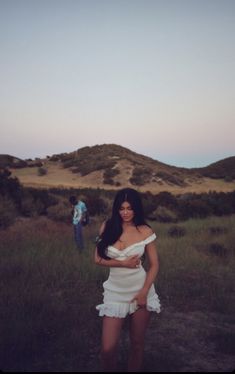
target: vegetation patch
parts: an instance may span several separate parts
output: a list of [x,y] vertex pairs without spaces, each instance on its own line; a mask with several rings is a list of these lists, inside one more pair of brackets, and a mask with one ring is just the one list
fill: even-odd
[[153,220],[154,221],[169,223],[172,222],[177,222],[177,214],[172,210],[166,207],[162,206],[158,206],[156,210],[149,215],[149,219]]
[[[116,165],[116,161],[112,160],[103,160],[103,159],[91,156],[89,159],[78,159],[74,161],[74,160],[69,162],[69,167],[73,167],[72,172],[75,173],[79,173],[83,176],[90,174],[92,172],[105,169],[112,168]],[[64,167],[68,167],[65,162]]]
[[39,176],[43,176],[47,174],[47,169],[44,167],[39,167],[37,171],[37,175]]
[[180,177],[178,173],[172,173],[172,174],[162,171],[156,173],[156,177],[160,178],[161,179],[167,183],[168,183],[180,186],[187,186],[187,184],[182,177]]
[[113,181],[113,177],[114,177],[119,174],[120,174],[120,170],[117,168],[109,168],[105,170],[103,174],[103,183],[106,184],[114,185],[116,183]]
[[153,169],[140,167],[138,166],[139,167],[135,167],[132,172],[132,178],[131,176],[130,181],[133,185],[137,185],[140,186],[150,182],[151,181],[152,173],[154,172],[151,170]]
[[170,227],[168,231],[168,235],[171,237],[173,237],[177,238],[185,236],[186,232],[186,229],[184,227],[178,226],[174,226]]
[[213,227],[209,227],[209,231],[211,235],[223,235],[227,233],[228,231],[228,229],[226,227],[222,226],[211,226]]
[[210,254],[221,257],[226,257],[228,254],[228,250],[223,244],[217,243],[213,243],[209,245],[208,250]]

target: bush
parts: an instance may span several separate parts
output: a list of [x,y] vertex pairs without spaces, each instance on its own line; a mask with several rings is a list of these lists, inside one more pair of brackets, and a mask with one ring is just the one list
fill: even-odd
[[213,226],[215,227],[210,227],[209,230],[210,234],[215,235],[219,235],[227,233],[227,231],[228,231],[226,227],[218,226]]
[[66,222],[70,223],[72,222],[71,207],[67,204],[64,202],[59,202],[57,205],[51,206],[47,209],[47,214],[48,218],[53,219],[51,220]]
[[112,160],[100,158],[99,157],[94,155],[90,155],[90,157],[85,159],[79,159],[69,160],[65,162],[63,162],[63,166],[66,167],[73,167],[72,172],[75,173],[79,173],[83,176],[84,176],[94,171],[110,168],[110,169],[114,167],[116,163]]
[[103,199],[99,197],[92,197],[90,196],[87,200],[87,205],[91,216],[98,215],[106,215],[108,212],[109,207],[107,202]]
[[229,176],[225,176],[224,181],[227,182],[233,182],[234,179],[233,176],[231,176],[227,175]]
[[158,206],[158,208],[150,215],[149,219],[158,221],[159,222],[163,222],[168,223],[173,222],[177,222],[177,216],[175,212],[163,206]]
[[32,188],[26,188],[28,189],[24,189],[24,191],[26,194],[28,193],[33,197],[34,201],[35,201],[39,200],[43,205],[44,209],[43,210],[46,215],[46,210],[49,206],[56,205],[58,202],[58,198],[53,195],[46,190],[40,189],[39,190]]
[[47,174],[47,169],[42,167],[39,167],[37,171],[38,176],[43,176]]
[[65,161],[63,163],[63,167],[65,168],[69,168],[74,166],[74,160],[70,160],[72,159]]
[[4,197],[0,195],[0,228],[5,228],[9,226],[14,223],[15,220],[18,215],[18,212],[16,207],[13,201],[6,197]]
[[195,218],[205,218],[213,213],[212,209],[207,202],[199,198],[196,199],[196,198],[189,201],[184,201],[180,204],[179,209],[179,215],[180,219],[187,219],[192,217]]
[[152,174],[152,169],[148,168],[138,167],[136,167],[133,169],[132,176],[130,179],[130,183],[134,184],[132,185],[136,185],[140,186],[145,184],[146,183],[150,182],[150,181]]
[[120,173],[119,169],[111,169],[109,168],[105,170],[103,174],[103,183],[106,184],[114,185],[115,184],[112,178],[119,174]]
[[182,186],[186,186],[186,184],[183,179],[175,174],[175,175],[170,174],[166,172],[161,171],[157,173],[156,172],[156,177],[161,179],[168,183],[177,185]]
[[168,230],[168,234],[169,236],[178,238],[184,236],[185,236],[186,232],[185,228],[178,226],[173,226]]
[[17,178],[12,178],[11,176],[11,172],[7,169],[0,170],[0,195],[7,197],[11,200],[13,200],[13,201],[17,208],[19,208],[20,207],[22,190],[21,186]]
[[211,254],[221,257],[225,257],[228,253],[227,247],[226,249],[222,244],[218,243],[213,243],[211,244],[210,244],[208,249]]
[[177,199],[174,195],[169,192],[165,191],[162,192],[161,192],[157,195],[156,195],[155,199],[156,203],[156,206],[164,206],[164,207],[176,209],[178,207],[178,203]]
[[25,194],[23,200],[22,198],[21,207],[21,214],[22,214],[27,217],[34,217],[38,215],[40,215],[44,213],[44,206],[41,200],[35,200],[32,195],[28,194]]
[[119,174],[120,173],[119,169],[113,168],[111,169],[109,168],[105,170],[103,176],[105,178],[112,178]]

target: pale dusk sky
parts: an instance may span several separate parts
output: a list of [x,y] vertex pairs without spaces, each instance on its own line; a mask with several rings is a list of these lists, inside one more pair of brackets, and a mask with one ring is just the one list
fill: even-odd
[[118,144],[155,159],[175,166],[196,167],[205,166],[235,153],[235,0],[37,0],[0,0],[0,154],[8,154],[25,159],[73,151],[81,147],[112,143]]

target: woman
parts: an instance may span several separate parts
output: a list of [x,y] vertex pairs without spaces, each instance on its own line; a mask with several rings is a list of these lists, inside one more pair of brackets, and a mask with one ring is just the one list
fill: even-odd
[[[96,307],[99,311],[99,315],[103,317],[101,360],[104,371],[110,371],[115,370],[117,359],[117,349],[122,326],[126,316],[130,315],[130,334],[131,348],[128,363],[128,371],[140,371],[143,359],[144,343],[144,338],[150,317],[150,311],[160,313],[160,303],[153,284],[157,275],[159,267],[155,241],[156,237],[149,225],[145,222],[142,204],[139,193],[135,189],[126,188],[119,191],[114,200],[111,218],[101,226],[100,234],[95,253],[95,263],[99,265],[110,267],[110,274],[108,280],[103,284],[104,290],[104,302]],[[149,268],[146,274],[141,262],[141,257],[146,252],[149,262]]]

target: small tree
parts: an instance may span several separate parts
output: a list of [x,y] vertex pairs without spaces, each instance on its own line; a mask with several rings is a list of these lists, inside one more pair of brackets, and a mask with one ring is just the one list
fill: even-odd
[[37,171],[38,176],[43,176],[47,174],[47,169],[42,167],[39,167]]

